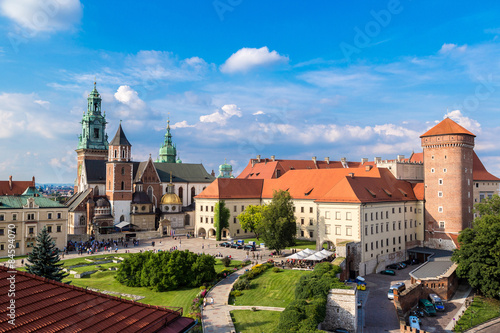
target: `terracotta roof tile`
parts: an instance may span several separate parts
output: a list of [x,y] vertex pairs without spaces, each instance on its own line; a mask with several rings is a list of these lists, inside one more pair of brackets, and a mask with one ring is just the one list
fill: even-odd
[[473,152],[473,180],[476,181],[500,181],[500,178],[497,177],[488,172],[475,152]]
[[[181,317],[182,309],[174,310],[130,301],[42,278],[25,272],[18,271],[15,273],[16,285],[15,300],[16,310],[15,327],[8,323],[6,313],[9,297],[3,297],[0,301],[0,332],[33,332],[37,331],[54,332],[65,330],[73,332],[157,332],[167,327]],[[0,289],[5,291],[9,288],[7,277],[11,275],[6,267],[0,266]],[[181,332],[193,323],[192,319],[186,318],[181,326],[170,332]]]
[[213,182],[195,198],[202,198],[207,199],[211,198],[216,199],[224,199],[247,198],[260,198],[264,179],[248,179],[226,178],[218,178]]
[[449,118],[446,118],[419,137],[423,138],[422,137],[442,135],[451,134],[465,134],[470,135],[475,137],[475,135]]
[[424,192],[425,188],[424,187],[424,183],[413,183],[412,185],[414,194],[418,200],[424,200]]
[[31,181],[0,181],[0,195],[21,195],[27,188],[31,186],[35,186],[35,181],[33,180]]

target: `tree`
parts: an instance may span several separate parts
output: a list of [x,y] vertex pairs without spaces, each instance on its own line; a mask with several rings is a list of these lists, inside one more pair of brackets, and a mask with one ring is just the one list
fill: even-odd
[[291,246],[295,244],[296,230],[296,220],[293,211],[292,199],[289,192],[280,190],[273,193],[273,199],[266,209],[264,210],[262,223],[258,225],[257,231],[261,236],[267,247],[274,250],[279,254],[286,246]]
[[63,272],[61,266],[64,264],[58,264],[60,258],[54,242],[48,232],[45,226],[37,236],[35,245],[32,252],[28,254],[28,261],[32,264],[26,264],[27,272],[46,278],[61,282],[62,279],[68,275]]
[[457,263],[457,275],[462,278],[467,278],[470,285],[478,289],[486,296],[500,298],[500,196],[494,195],[493,197],[475,205],[475,210],[480,216],[473,221],[473,228],[464,229],[460,234],[458,238],[459,244],[459,248],[454,251],[452,260]]
[[229,223],[230,213],[229,209],[225,207],[225,203],[224,201],[220,201],[216,203],[215,208],[214,216],[215,222],[214,220],[214,225],[216,229],[216,240],[220,242],[221,238],[222,230],[229,227]]
[[242,213],[238,215],[238,219],[242,228],[246,230],[250,230],[251,232],[255,233],[257,239],[259,239],[259,233],[258,231],[263,220],[263,215],[268,206],[266,205],[249,205]]

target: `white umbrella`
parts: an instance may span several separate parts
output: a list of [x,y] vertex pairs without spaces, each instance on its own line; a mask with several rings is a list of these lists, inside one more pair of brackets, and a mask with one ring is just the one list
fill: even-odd
[[330,256],[334,254],[334,252],[329,251],[325,249],[324,249],[319,252],[328,256]]
[[310,255],[316,253],[317,251],[309,249],[309,248],[304,249],[306,250],[300,251],[306,253]]
[[323,260],[328,257],[327,256],[318,252],[319,253],[315,253],[303,259],[306,260],[319,261]]
[[310,254],[305,253],[302,251],[297,253],[296,253],[287,257],[289,259],[303,259],[309,255]]

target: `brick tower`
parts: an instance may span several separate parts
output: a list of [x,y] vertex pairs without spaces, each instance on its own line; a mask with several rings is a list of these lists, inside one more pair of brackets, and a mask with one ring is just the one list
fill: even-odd
[[96,89],[96,82],[94,82],[94,87],[88,97],[88,103],[87,112],[83,114],[81,123],[82,125],[82,132],[79,136],[78,146],[76,150],[77,154],[77,179],[75,183],[75,192],[80,192],[84,190],[81,181],[82,168],[85,160],[101,160],[106,161],[108,152],[108,137],[105,131],[107,122],[106,123],[105,114],[101,113],[101,99],[100,95]]
[[131,161],[131,145],[122,131],[121,122],[115,136],[109,144],[108,161],[106,167],[106,194],[111,204],[112,212],[115,224],[124,221],[130,222],[130,204],[132,199],[133,189],[133,164]]
[[425,200],[425,243],[428,247],[447,249],[456,249],[458,233],[465,228],[469,227],[473,219],[473,152],[475,135],[470,132],[447,117],[420,137],[423,150],[424,166]]

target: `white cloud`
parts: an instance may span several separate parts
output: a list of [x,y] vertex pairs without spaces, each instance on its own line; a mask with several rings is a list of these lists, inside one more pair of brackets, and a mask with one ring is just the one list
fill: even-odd
[[444,54],[450,53],[452,51],[464,52],[467,48],[467,45],[459,46],[456,45],[458,44],[448,43],[444,43],[439,51],[439,53]]
[[0,0],[0,13],[4,16],[10,19],[22,28],[31,31],[38,32],[42,31],[47,32],[51,32],[70,29],[80,21],[83,13],[82,6],[79,0],[49,0],[45,1],[33,0]]
[[269,51],[268,47],[264,47],[260,48],[243,48],[232,54],[220,68],[221,72],[226,73],[235,73],[240,72],[244,73],[256,67],[268,66],[287,63],[289,59],[288,57],[280,55],[275,51]]
[[138,97],[138,93],[129,86],[125,85],[123,85],[118,88],[116,93],[114,95],[115,99],[120,102],[131,107],[133,109],[141,109],[145,107],[145,103]]
[[171,126],[172,129],[181,128],[186,128],[195,127],[195,125],[189,125],[186,120],[182,120],[184,121],[178,122],[176,123]]
[[449,118],[453,120],[474,134],[481,133],[481,126],[479,122],[463,115],[462,114],[460,110],[454,110],[444,115],[443,119],[445,118]]
[[50,106],[50,102],[42,100],[34,100],[34,103],[39,105],[45,108],[46,110]]
[[240,110],[237,106],[233,104],[228,104],[230,105],[224,105],[222,108],[221,106],[222,112],[217,111],[213,113],[208,115],[200,116],[200,122],[205,123],[220,123],[221,125],[225,125],[228,119],[234,116],[238,117],[242,117],[242,114]]
[[255,115],[262,115],[266,114],[262,111],[260,110],[254,113],[252,114]]

